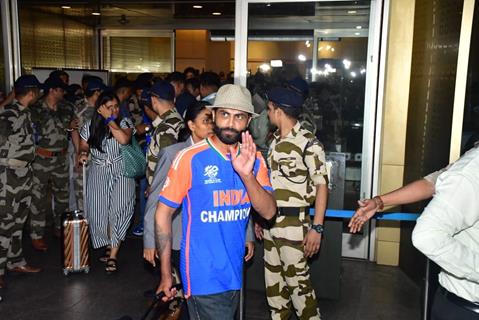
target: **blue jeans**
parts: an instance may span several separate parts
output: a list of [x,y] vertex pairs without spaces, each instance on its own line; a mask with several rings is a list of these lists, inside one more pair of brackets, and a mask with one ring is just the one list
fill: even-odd
[[234,319],[236,311],[238,307],[240,292],[238,289],[217,294],[191,296],[187,301],[188,309],[191,320],[212,320],[219,319],[230,320]]

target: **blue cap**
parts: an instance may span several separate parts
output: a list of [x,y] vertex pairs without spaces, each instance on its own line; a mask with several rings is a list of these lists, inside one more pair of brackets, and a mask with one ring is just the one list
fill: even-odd
[[68,88],[68,86],[58,77],[50,77],[46,79],[44,85],[44,89],[48,90],[51,89],[62,88],[60,89],[67,90]]
[[271,101],[280,106],[292,108],[297,108],[302,107],[304,101],[301,95],[293,90],[281,87],[276,87],[271,90],[267,95],[269,101]]
[[86,91],[94,92],[95,91],[103,91],[105,88],[105,86],[101,80],[95,78],[91,78],[87,83],[86,87]]
[[150,89],[151,96],[155,96],[158,98],[169,101],[174,101],[175,96],[175,92],[174,88],[170,83],[163,80],[160,80],[155,83]]
[[175,102],[176,109],[182,114],[185,110],[189,109],[190,106],[196,102],[197,102],[196,98],[188,92],[184,92],[178,96]]
[[34,75],[22,75],[16,80],[14,84],[14,88],[17,90],[22,90],[32,88],[36,88],[41,89],[42,85]]
[[307,82],[299,76],[296,77],[292,79],[293,80],[288,81],[288,87],[298,92],[304,96],[302,97],[305,97],[309,95],[309,86]]
[[154,77],[153,73],[141,73],[143,74],[139,74],[137,78],[134,82],[134,86],[135,90],[139,89],[143,89],[151,87],[153,77]]
[[133,86],[133,82],[129,80],[129,79],[125,77],[120,77],[116,82],[114,88],[116,90],[126,87],[126,88],[130,88]]
[[151,107],[152,103],[151,100],[151,93],[149,89],[145,88],[142,92],[139,99],[141,104]]

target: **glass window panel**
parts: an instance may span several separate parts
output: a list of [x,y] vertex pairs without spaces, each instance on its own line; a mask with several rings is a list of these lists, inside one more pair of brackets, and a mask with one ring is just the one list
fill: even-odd
[[[0,101],[4,99],[5,97],[6,92],[5,81],[5,70],[4,51],[3,36],[2,36],[0,40]],[[0,35],[3,35],[3,25],[0,22]]]
[[334,160],[337,176],[333,177],[333,185],[328,204],[329,208],[338,209],[355,209],[360,195],[365,88],[368,42],[370,1],[338,2],[323,2],[270,3],[254,3],[249,5],[248,62],[249,79],[247,84],[253,93],[264,97],[264,93],[273,86],[286,85],[288,81],[297,76],[307,80],[309,85],[309,94],[304,105],[305,112],[300,120],[313,130],[324,146],[329,158]]
[[477,58],[479,54],[479,4],[476,2],[474,13],[473,24],[470,46],[468,72],[468,78],[466,92],[463,126],[463,133],[461,147],[461,152],[463,153],[472,147],[479,139],[479,61]]
[[170,72],[172,67],[171,54],[171,37],[124,37],[110,36],[104,43],[104,54],[105,68],[115,73],[121,72],[126,73],[137,73],[146,72],[163,73]]
[[80,8],[75,10],[68,15],[63,14],[60,8],[38,8],[31,4],[23,4],[19,9],[22,68],[29,73],[33,67],[70,68],[89,69],[94,68],[95,63],[93,42],[94,40],[94,28],[79,21],[76,17],[84,15],[84,9]]

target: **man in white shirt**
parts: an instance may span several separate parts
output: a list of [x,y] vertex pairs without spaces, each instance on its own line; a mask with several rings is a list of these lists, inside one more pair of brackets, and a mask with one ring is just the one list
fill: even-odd
[[436,320],[458,320],[479,319],[479,177],[479,148],[475,148],[467,153],[437,178],[434,197],[418,220],[412,238],[414,246],[442,268],[439,278],[440,287],[437,291],[433,302],[431,319]]

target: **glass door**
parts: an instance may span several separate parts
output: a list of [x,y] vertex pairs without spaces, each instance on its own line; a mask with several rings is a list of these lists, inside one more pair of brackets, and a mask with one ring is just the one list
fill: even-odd
[[[269,1],[249,0],[246,9],[237,3],[237,10],[247,10],[247,39],[242,40],[247,43],[244,68],[240,63],[235,64],[236,78],[240,83],[245,81],[252,93],[261,96],[271,87],[286,84],[294,78],[300,77],[306,80],[309,86],[305,109],[304,121],[324,145],[328,158],[333,164],[333,176],[328,205],[329,210],[354,210],[357,205],[357,200],[371,195],[373,186],[373,165],[376,104],[376,93],[378,78],[379,29],[377,16],[380,9],[377,1]],[[365,228],[361,234],[351,235],[346,229],[349,219],[344,220],[342,251],[343,256],[367,259],[370,255],[369,228]],[[237,30],[237,38],[242,36]]]

